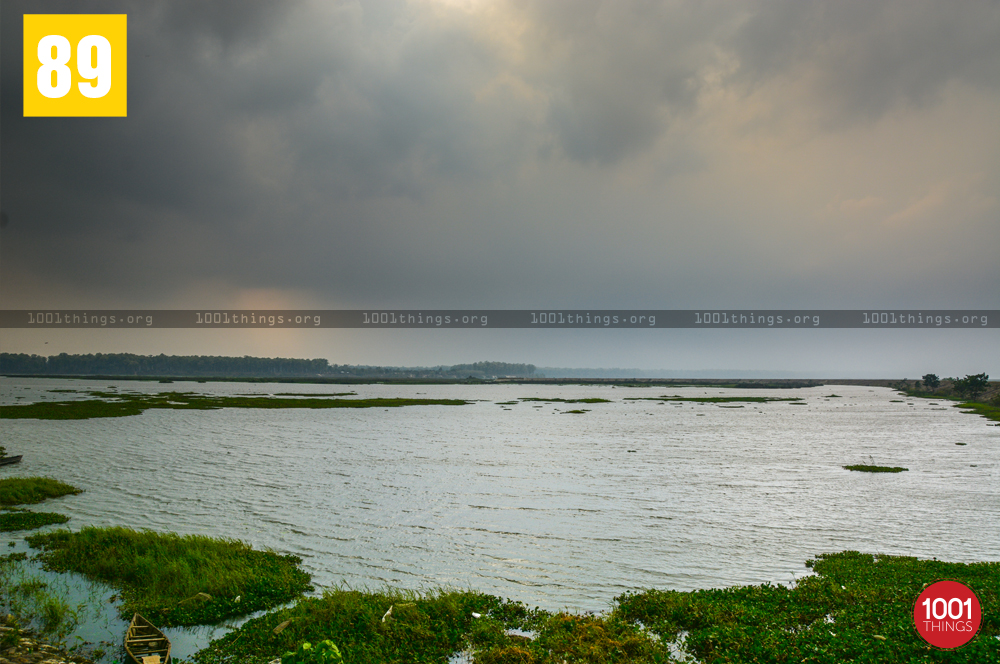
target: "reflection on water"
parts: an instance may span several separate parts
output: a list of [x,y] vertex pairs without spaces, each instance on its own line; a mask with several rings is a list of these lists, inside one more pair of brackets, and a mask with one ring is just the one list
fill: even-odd
[[[69,526],[116,525],[237,538],[256,546],[299,555],[319,585],[430,587],[444,585],[471,587],[551,609],[602,610],[622,591],[646,587],[687,589],[765,582],[787,582],[807,572],[802,563],[815,554],[849,549],[959,561],[1000,560],[995,524],[1000,520],[1000,430],[979,418],[918,399],[901,400],[889,389],[843,386],[790,390],[726,390],[698,388],[488,385],[482,386],[353,386],[359,397],[474,398],[474,405],[332,410],[151,410],[134,417],[70,421],[7,420],[2,423],[4,444],[25,461],[0,476],[48,475],[85,489],[85,493],[48,502],[45,509],[70,515]],[[331,392],[323,385],[154,383],[114,381],[117,390],[227,393]],[[11,403],[74,396],[46,390],[107,388],[109,382],[2,378],[0,402]],[[807,403],[715,404],[624,400],[665,394],[688,396],[798,396]],[[874,475],[844,471],[842,465],[867,462],[908,467],[908,473]],[[609,404],[525,403],[501,406],[522,397],[607,398]]]

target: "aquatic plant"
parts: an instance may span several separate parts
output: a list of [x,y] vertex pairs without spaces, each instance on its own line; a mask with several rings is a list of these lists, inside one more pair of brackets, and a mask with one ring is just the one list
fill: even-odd
[[[1000,660],[1000,583],[1000,563],[954,563],[847,551],[821,555],[806,563],[817,575],[800,578],[792,588],[767,584],[685,592],[653,590],[626,593],[615,599],[621,618],[644,626],[667,642],[685,631],[684,650],[705,664],[729,662],[814,662],[836,664],[847,661],[898,663],[944,661],[968,664]],[[913,624],[913,603],[924,587],[941,578],[953,579],[972,587],[981,601],[983,620],[979,635],[964,648],[948,652],[932,650],[917,634]]]
[[466,405],[471,402],[454,399],[377,398],[371,399],[313,398],[279,398],[264,396],[221,396],[198,394],[186,392],[163,392],[151,394],[134,394],[100,391],[92,391],[88,394],[95,398],[61,402],[38,402],[29,404],[0,406],[0,419],[83,419],[137,415],[149,409],[215,410],[225,408],[246,408],[269,409],[285,408],[308,409],[335,408],[383,408],[425,405]]
[[46,499],[81,493],[82,490],[54,479],[39,477],[30,477],[28,478],[8,478],[0,480],[0,506],[31,504],[39,503]]
[[875,473],[897,473],[909,470],[903,467],[894,467],[874,465],[846,465],[842,468],[852,471]]
[[281,658],[281,664],[342,664],[343,659],[337,646],[331,640],[325,640],[313,646],[308,642],[301,643],[296,651],[286,652]]
[[22,530],[32,530],[47,525],[65,523],[70,518],[57,513],[35,512],[24,510],[8,510],[0,514],[0,532],[8,532]]
[[14,645],[21,629],[30,629],[40,638],[56,645],[63,645],[68,637],[77,627],[90,607],[87,601],[73,607],[67,600],[68,591],[60,591],[28,570],[25,554],[12,554],[7,556],[0,556],[0,611],[8,616],[7,623],[13,630],[4,634],[5,639],[14,639]]
[[267,551],[256,551],[241,541],[193,535],[184,536],[118,527],[99,528],[87,527],[76,533],[64,530],[26,537],[31,546],[43,550],[39,557],[47,569],[60,572],[72,571],[120,589],[124,601],[120,609],[123,618],[130,618],[133,612],[140,612],[156,624],[169,626],[215,623],[229,617],[243,615],[282,604],[311,589],[310,575],[299,568],[300,558]]

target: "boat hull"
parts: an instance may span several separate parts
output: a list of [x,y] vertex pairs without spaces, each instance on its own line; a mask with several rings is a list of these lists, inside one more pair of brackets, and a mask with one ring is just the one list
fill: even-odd
[[135,613],[126,635],[124,646],[132,664],[170,664],[170,642],[162,632],[140,614]]
[[18,455],[16,456],[12,456],[0,458],[0,466],[8,465],[21,462],[22,455]]

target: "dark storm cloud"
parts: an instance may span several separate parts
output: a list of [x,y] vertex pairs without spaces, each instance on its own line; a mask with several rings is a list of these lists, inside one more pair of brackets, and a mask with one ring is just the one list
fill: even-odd
[[[201,303],[227,295],[199,287],[216,280],[232,288],[272,288],[305,292],[323,301],[364,304],[432,301],[447,306],[517,306],[546,297],[577,306],[624,297],[637,306],[687,292],[691,299],[741,289],[780,294],[830,278],[828,271],[801,285],[762,247],[777,244],[754,228],[766,224],[772,210],[750,208],[731,221],[674,187],[672,175],[712,169],[696,135],[718,89],[736,100],[783,79],[809,82],[788,104],[837,121],[870,122],[898,106],[930,105],[951,80],[995,90],[999,76],[997,3],[687,2],[544,2],[482,3],[467,10],[433,2],[189,2],[2,3],[2,207],[12,221],[4,228],[0,273],[8,284],[43,283],[55,299],[65,292],[149,303],[194,290]],[[126,12],[129,16],[129,118],[21,118],[21,12]],[[719,172],[713,188],[727,196],[737,176]],[[833,243],[817,249],[836,265]],[[4,304],[18,297],[17,289],[3,289]]]

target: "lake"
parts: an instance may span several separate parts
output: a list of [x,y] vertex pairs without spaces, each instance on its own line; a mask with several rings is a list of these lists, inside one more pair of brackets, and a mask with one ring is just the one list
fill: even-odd
[[[613,597],[626,590],[653,587],[683,590],[765,582],[788,583],[808,572],[803,563],[816,554],[847,549],[963,562],[1000,560],[1000,427],[941,402],[901,397],[891,389],[841,385],[802,389],[733,390],[702,387],[646,387],[502,385],[327,385],[112,381],[0,378],[0,401],[5,404],[81,397],[50,390],[191,391],[215,395],[356,392],[359,397],[466,398],[472,405],[320,410],[150,410],[132,417],[67,421],[3,420],[3,444],[25,461],[0,470],[0,477],[42,475],[65,481],[86,491],[37,506],[70,516],[69,527],[114,525],[236,538],[258,547],[297,555],[319,586],[468,587],[551,609],[606,610]],[[631,400],[662,395],[801,398],[803,402],[707,403]],[[846,471],[841,466],[860,463],[907,467],[908,472],[872,474]],[[520,400],[606,398],[596,405]],[[3,533],[0,545],[24,535]]]

